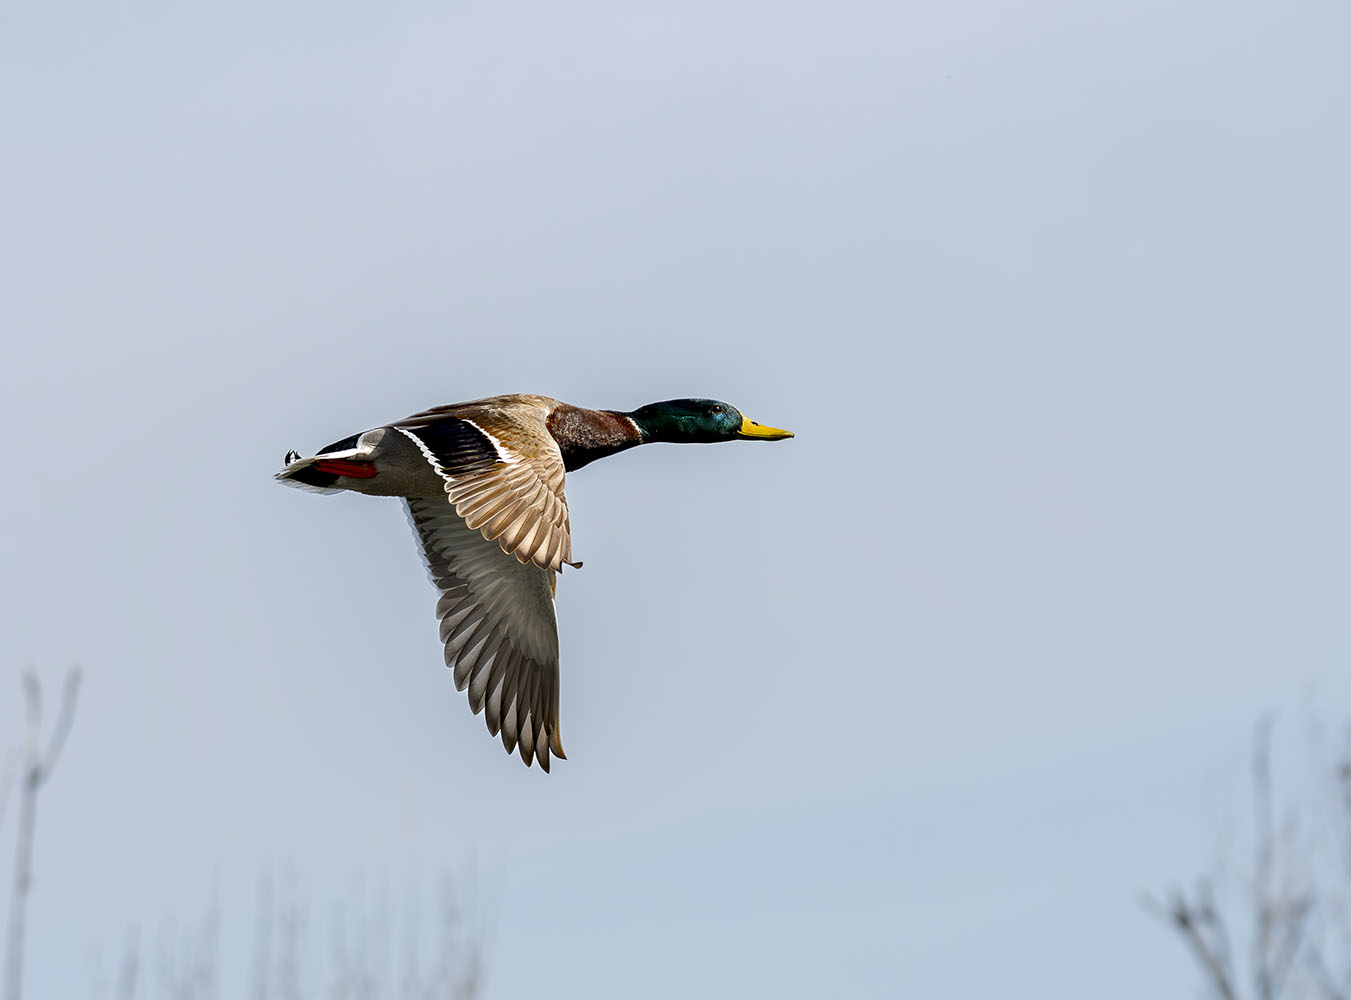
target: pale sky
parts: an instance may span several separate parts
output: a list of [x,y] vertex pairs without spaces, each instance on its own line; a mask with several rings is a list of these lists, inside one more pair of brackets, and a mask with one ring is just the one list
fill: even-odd
[[[76,728],[42,804],[29,959],[29,997],[91,996],[135,926],[145,939],[221,899],[226,994],[245,994],[254,885],[266,870],[295,871],[319,912],[361,883],[416,897],[448,875],[476,871],[490,934],[486,997],[1195,997],[1200,979],[1138,897],[1203,871],[1215,850],[1215,785],[1240,774],[1253,719],[1270,705],[1348,715],[1350,257],[1351,8],[1342,2],[596,3],[242,3],[203,7],[148,2],[11,4],[1,12],[0,412],[7,426],[0,743],[20,740],[19,670],[33,664],[54,688],[72,661],[88,674]],[[431,590],[398,504],[359,496],[312,497],[272,482],[283,458],[432,405],[515,390],[620,409],[675,396],[714,396],[799,436],[783,444],[639,448],[568,477],[577,570],[559,581],[563,729],[570,758],[546,776],[505,755],[442,667]],[[6,898],[13,811],[0,840]]]

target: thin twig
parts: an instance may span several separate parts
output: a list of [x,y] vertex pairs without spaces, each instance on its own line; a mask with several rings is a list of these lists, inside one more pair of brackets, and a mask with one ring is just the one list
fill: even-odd
[[75,709],[82,676],[81,670],[77,667],[69,671],[65,679],[62,695],[61,710],[49,739],[46,751],[42,758],[43,782],[50,775],[58,760],[73,725]]
[[[1174,889],[1168,903],[1162,903],[1147,895],[1143,899],[1144,905],[1157,916],[1173,925],[1178,931],[1207,975],[1213,990],[1223,1000],[1237,1000],[1231,972],[1220,952],[1206,940],[1201,928],[1212,919],[1206,912],[1206,908],[1194,909],[1181,890]],[[1206,891],[1203,887],[1199,895],[1205,897]]]
[[26,671],[21,679],[27,706],[27,730],[21,773],[19,804],[19,827],[16,835],[15,864],[11,893],[5,971],[5,1000],[20,1000],[27,901],[31,890],[37,802],[38,793],[51,775],[73,722],[81,674],[78,668],[72,668],[67,677],[63,692],[61,709],[45,755],[41,753],[41,720],[42,700],[40,683],[33,671]]
[[135,1000],[139,968],[139,945],[138,934],[134,931],[129,934],[118,979],[118,1000]]
[[1269,977],[1274,996],[1279,997],[1283,991],[1304,941],[1308,918],[1313,908],[1313,900],[1307,898],[1291,901],[1281,915],[1282,934],[1269,971]]
[[1274,910],[1273,868],[1274,846],[1270,764],[1270,740],[1274,717],[1269,712],[1259,719],[1255,730],[1252,767],[1253,798],[1255,830],[1255,913],[1254,917],[1255,935],[1252,957],[1254,988],[1257,1000],[1274,1000],[1274,983],[1272,973],[1272,941],[1275,917]]
[[1338,987],[1319,950],[1315,947],[1310,947],[1305,950],[1307,965],[1312,979],[1318,987],[1325,1000],[1348,1000],[1348,994]]
[[4,767],[0,771],[0,829],[3,829],[9,795],[13,787],[18,774],[20,757],[19,751],[15,750],[6,755]]

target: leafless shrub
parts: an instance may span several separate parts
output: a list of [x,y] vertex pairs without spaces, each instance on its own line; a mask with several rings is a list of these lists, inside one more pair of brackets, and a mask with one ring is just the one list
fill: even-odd
[[[475,1000],[482,983],[482,934],[465,922],[455,887],[448,883],[442,889],[437,934],[423,938],[415,906],[402,934],[396,934],[386,892],[372,903],[362,896],[331,908],[329,961],[316,963],[309,939],[313,921],[293,878],[287,877],[277,894],[269,877],[260,884],[250,991],[254,1000],[307,1000],[326,996],[336,1000]],[[0,822],[4,820],[10,792],[17,789],[18,827],[5,956],[4,1000],[21,1000],[27,907],[33,876],[38,795],[53,773],[73,724],[81,675],[75,668],[67,676],[56,721],[44,744],[42,729],[42,687],[32,671],[22,678],[27,713],[25,741],[21,752],[0,759]],[[121,1000],[218,1000],[227,993],[220,961],[221,907],[213,901],[198,925],[184,933],[173,921],[163,926],[147,963],[139,932],[131,932],[114,982],[97,984],[95,995],[109,995]]]
[[1244,863],[1219,863],[1219,876],[1198,879],[1190,892],[1176,886],[1161,899],[1145,897],[1146,907],[1173,928],[1196,962],[1210,995],[1225,1000],[1300,1000],[1351,1000],[1351,747],[1342,749],[1334,765],[1319,764],[1313,804],[1298,805],[1292,797],[1279,823],[1272,776],[1272,716],[1259,720],[1253,743],[1251,778],[1251,853]]
[[[293,878],[285,878],[279,893],[269,876],[261,880],[255,919],[250,993],[254,1000],[303,1000],[322,997],[341,1000],[473,1000],[479,995],[482,979],[482,936],[466,924],[454,885],[443,886],[435,934],[423,935],[417,905],[411,907],[402,927],[396,926],[386,891],[371,899],[359,891],[329,909],[325,947],[310,934],[314,923]],[[197,927],[184,931],[171,924],[160,937],[154,975],[144,984],[138,970],[144,965],[135,936],[130,940],[115,993],[118,1000],[211,1000],[232,994],[223,981],[218,958],[220,911],[213,903]]]

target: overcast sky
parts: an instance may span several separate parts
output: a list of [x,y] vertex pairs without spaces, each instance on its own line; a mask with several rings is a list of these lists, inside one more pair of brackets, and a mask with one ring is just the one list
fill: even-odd
[[[1199,981],[1179,946],[1137,900],[1206,867],[1256,716],[1270,705],[1344,719],[1350,699],[1348,500],[1351,10],[1344,2],[1134,2],[237,3],[205,7],[147,2],[9,4],[1,13],[0,415],[5,418],[0,741],[20,740],[19,670],[33,664],[54,688],[70,662],[87,670],[77,727],[42,804],[30,952],[31,997],[84,996],[112,972],[129,930],[193,922],[211,897],[221,900],[226,990],[242,994],[259,872],[293,870],[318,911],[362,884],[417,898],[447,874],[478,873],[491,997],[1192,997]],[[686,394],[720,398],[799,436],[784,444],[641,448],[568,477],[576,558],[558,589],[567,760],[546,776],[503,754],[442,667],[430,586],[396,502],[306,495],[271,481],[283,458],[432,405],[516,390],[614,409]]]

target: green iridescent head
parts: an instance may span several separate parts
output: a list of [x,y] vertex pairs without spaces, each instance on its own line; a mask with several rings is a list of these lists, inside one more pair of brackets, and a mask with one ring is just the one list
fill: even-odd
[[735,407],[720,401],[704,399],[678,399],[648,404],[628,414],[642,433],[644,442],[707,443],[738,439],[776,440],[793,437],[792,432],[762,425],[743,416]]

